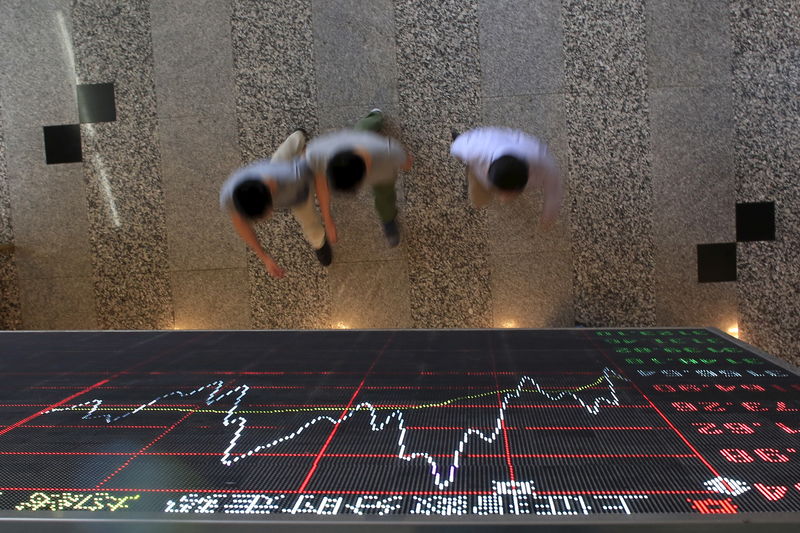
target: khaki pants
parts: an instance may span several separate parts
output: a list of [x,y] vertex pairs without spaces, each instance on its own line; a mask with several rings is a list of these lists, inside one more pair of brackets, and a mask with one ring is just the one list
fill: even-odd
[[[315,191],[313,183],[311,183],[307,199],[303,203],[292,207],[291,212],[300,225],[305,238],[315,250],[321,248],[325,241],[325,231],[315,207],[314,199]],[[291,134],[276,150],[271,159],[279,161],[289,161],[301,155],[305,145],[304,135],[299,131]]]
[[475,208],[482,208],[491,203],[492,198],[492,194],[473,174],[471,170],[467,166],[468,190],[470,200]]

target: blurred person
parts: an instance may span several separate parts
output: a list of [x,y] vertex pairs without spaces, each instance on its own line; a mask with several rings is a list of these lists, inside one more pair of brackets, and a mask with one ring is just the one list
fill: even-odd
[[[380,219],[388,245],[395,248],[400,242],[397,214],[395,184],[399,170],[410,170],[413,160],[398,141],[378,134],[383,127],[384,117],[381,109],[374,109],[356,123],[353,130],[340,130],[319,136],[309,143],[306,150],[305,158],[315,177],[315,183],[327,180],[331,189],[335,192],[355,194],[362,186],[372,187],[375,209]],[[335,225],[331,222],[330,228],[325,222],[330,235],[335,235]],[[329,206],[323,206],[323,198],[319,197],[322,210],[329,210]]]
[[222,209],[228,212],[236,232],[262,262],[271,276],[281,279],[286,273],[262,247],[253,226],[258,222],[268,219],[275,209],[289,209],[299,223],[305,238],[314,250],[318,260],[324,267],[332,263],[332,250],[330,245],[336,242],[335,231],[327,238],[314,205],[314,191],[319,197],[324,220],[330,220],[328,186],[324,179],[316,181],[305,160],[301,156],[306,145],[307,133],[300,129],[291,134],[278,148],[270,159],[256,161],[233,172],[221,187],[220,202]]
[[467,176],[470,202],[477,208],[483,208],[489,204],[496,195],[503,202],[509,201],[520,195],[528,184],[543,188],[544,202],[541,223],[544,228],[551,226],[558,216],[563,197],[563,186],[560,172],[556,162],[543,142],[538,139],[523,132],[507,128],[495,127],[483,127],[470,130],[460,135],[453,132],[453,142],[450,150],[450,154],[467,165]]

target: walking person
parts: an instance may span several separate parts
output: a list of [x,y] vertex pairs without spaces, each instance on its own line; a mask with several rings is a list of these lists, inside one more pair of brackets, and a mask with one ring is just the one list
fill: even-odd
[[[319,261],[324,267],[332,263],[331,244],[336,242],[336,236],[329,210],[329,191],[325,179],[316,181],[304,158],[300,157],[306,145],[306,133],[302,130],[296,130],[282,143],[270,159],[257,161],[234,172],[223,184],[220,193],[220,202],[222,209],[228,212],[234,227],[238,234],[263,263],[270,275],[276,278],[282,278],[286,273],[263,248],[254,230],[254,224],[268,218],[275,209],[289,209],[300,224],[304,236],[314,250]],[[314,205],[315,188],[322,207],[323,218],[332,229],[327,238]]]
[[[399,229],[397,223],[397,213],[395,184],[399,170],[410,170],[413,160],[398,141],[378,134],[384,125],[384,117],[381,109],[374,109],[357,122],[353,130],[342,130],[322,135],[309,142],[305,156],[307,163],[314,175],[316,183],[327,180],[333,192],[356,193],[362,185],[372,187],[375,209],[381,222],[389,247],[397,246],[400,241]],[[324,198],[320,197],[321,209],[329,211],[329,206],[323,206]]]
[[563,197],[563,187],[561,175],[556,162],[543,142],[538,139],[523,132],[507,128],[495,127],[484,127],[470,130],[453,138],[450,154],[467,165],[467,173],[469,197],[474,207],[482,208],[488,205],[494,196],[498,196],[501,201],[508,201],[519,195],[529,184],[543,189],[544,201],[541,223],[544,227],[549,227],[558,216]]

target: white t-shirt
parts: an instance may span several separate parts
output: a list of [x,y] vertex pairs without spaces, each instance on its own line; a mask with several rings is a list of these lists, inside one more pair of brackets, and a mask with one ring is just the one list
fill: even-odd
[[372,165],[364,177],[364,185],[373,185],[394,183],[398,170],[406,163],[406,154],[401,144],[395,140],[369,131],[353,130],[342,130],[322,135],[314,139],[307,144],[305,157],[311,170],[314,174],[326,174],[328,164],[331,158],[338,153],[345,150],[361,149],[367,152],[372,160]]
[[557,217],[563,197],[563,185],[557,164],[544,143],[534,137],[513,129],[496,127],[484,127],[468,131],[457,137],[451,146],[450,154],[467,164],[474,177],[490,190],[495,188],[488,178],[489,167],[494,161],[503,156],[513,156],[527,162],[529,169],[529,180],[527,184],[543,188],[544,195],[543,222],[551,222]]

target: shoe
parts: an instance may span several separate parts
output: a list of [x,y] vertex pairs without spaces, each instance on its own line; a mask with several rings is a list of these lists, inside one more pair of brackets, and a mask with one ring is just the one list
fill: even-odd
[[395,219],[389,222],[383,224],[383,230],[389,246],[391,248],[395,247],[399,244],[400,240],[399,230]]
[[368,116],[375,113],[379,113],[382,114],[382,110],[379,108],[373,108],[368,114]]
[[321,248],[315,250],[316,255],[321,265],[327,267],[332,263],[332,250],[327,240],[326,239]]
[[309,135],[306,129],[299,127],[294,130],[295,132],[298,131],[302,133],[307,140],[309,137]]

